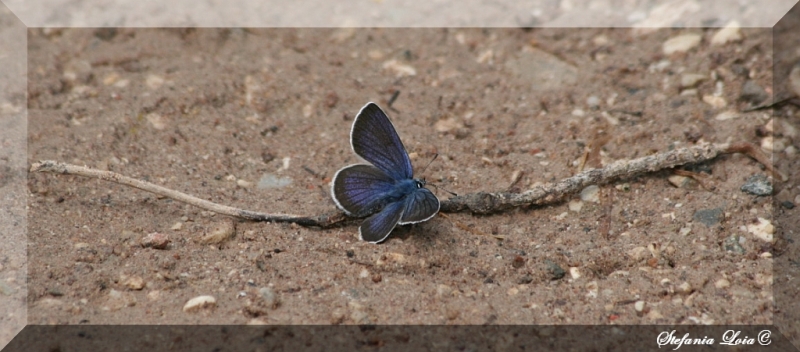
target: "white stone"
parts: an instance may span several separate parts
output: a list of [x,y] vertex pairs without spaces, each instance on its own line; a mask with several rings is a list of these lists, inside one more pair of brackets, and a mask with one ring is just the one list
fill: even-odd
[[740,31],[740,27],[739,23],[735,20],[733,20],[720,30],[712,37],[711,42],[712,45],[722,45],[731,42],[737,42],[742,40],[742,36]]
[[715,108],[723,108],[727,106],[727,103],[723,96],[708,95],[704,95],[702,99],[706,103],[710,105]]
[[685,52],[699,45],[702,37],[698,34],[691,33],[681,35],[671,38],[664,42],[662,48],[664,54],[669,55],[675,53],[681,52]]
[[577,267],[570,267],[569,270],[572,279],[578,279],[582,276],[579,268]]
[[403,64],[394,59],[387,61],[383,64],[383,69],[391,71],[395,73],[396,77],[412,76],[416,75],[416,71],[413,67],[409,65]]
[[771,224],[770,220],[759,217],[758,219],[758,223],[754,224],[747,224],[747,231],[754,235],[756,237],[766,242],[773,243],[775,242],[774,234],[775,232],[775,227]]
[[213,296],[207,295],[201,295],[203,296],[198,296],[191,299],[184,305],[183,310],[184,312],[188,312],[207,307],[212,307],[216,305],[216,300]]
[[681,80],[680,84],[681,88],[690,88],[694,87],[699,83],[707,78],[706,75],[691,73],[686,73],[681,76]]
[[579,200],[571,200],[568,205],[570,211],[576,212],[580,212],[582,208],[583,204],[583,202]]
[[589,186],[588,186],[582,190],[580,196],[582,201],[589,202],[599,203],[599,187],[595,185],[591,185]]

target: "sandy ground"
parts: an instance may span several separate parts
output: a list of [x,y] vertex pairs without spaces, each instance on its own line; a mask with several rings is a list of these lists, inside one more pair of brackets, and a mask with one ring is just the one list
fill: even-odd
[[[419,171],[438,152],[439,158],[420,176],[456,193],[526,188],[574,175],[586,150],[593,148],[587,167],[706,142],[761,142],[771,136],[777,153],[791,156],[799,137],[773,131],[799,126],[795,107],[786,106],[770,124],[771,110],[741,111],[772,98],[772,30],[740,30],[741,39],[714,46],[715,30],[508,29],[242,30],[36,29],[29,34],[29,162],[50,159],[115,171],[220,203],[258,211],[314,215],[333,210],[328,183],[337,169],[357,161],[347,141],[353,115],[369,100],[386,108]],[[768,198],[739,190],[752,175],[767,175],[760,164],[743,155],[730,155],[688,169],[708,175],[678,187],[667,180],[674,173],[662,171],[601,186],[597,200],[575,197],[565,202],[486,216],[457,213],[397,230],[380,246],[357,241],[358,220],[332,230],[236,221],[233,237],[218,244],[203,244],[198,239],[231,222],[227,218],[134,189],[94,179],[46,174],[29,174],[29,324],[773,324],[773,258],[786,242],[765,240],[773,212],[795,212]],[[166,249],[143,248],[142,239],[155,231],[171,239]],[[184,312],[186,302],[199,295],[213,295],[217,305]],[[668,40],[688,34],[688,49],[664,53]],[[795,201],[798,189],[773,183],[782,200]],[[266,189],[261,179],[283,180],[290,184]],[[506,236],[502,242],[478,232]],[[400,92],[391,109],[386,102]]]

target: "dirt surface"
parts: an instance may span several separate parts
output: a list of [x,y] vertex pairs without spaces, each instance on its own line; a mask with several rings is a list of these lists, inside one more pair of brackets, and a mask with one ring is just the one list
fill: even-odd
[[[716,30],[386,29],[368,30],[231,30],[48,29],[29,32],[29,162],[50,159],[115,171],[220,203],[258,211],[314,215],[333,210],[328,182],[339,168],[358,161],[347,140],[354,114],[369,100],[386,109],[408,150],[419,176],[456,193],[528,188],[575,174],[589,149],[586,168],[700,143],[748,141],[759,145],[770,133],[771,111],[739,112],[772,98],[772,50],[770,29],[740,30],[741,40],[713,46]],[[772,197],[755,196],[739,190],[752,175],[767,175],[762,166],[748,157],[733,154],[690,169],[708,175],[676,188],[667,170],[600,186],[598,202],[576,196],[556,204],[486,216],[459,213],[396,229],[385,243],[377,245],[357,241],[358,220],[333,229],[235,221],[234,236],[217,244],[201,243],[200,239],[231,220],[175,201],[100,180],[49,174],[29,174],[29,324],[38,324],[632,324],[771,324],[773,319],[772,256],[783,242],[770,243],[747,229],[774,213]],[[664,54],[665,41],[689,33],[699,34],[701,41],[687,51]],[[156,231],[171,240],[165,250],[141,246],[143,238]],[[215,297],[216,305],[185,312],[183,306],[201,294]],[[787,134],[772,136],[787,148],[798,139]],[[291,181],[282,187],[264,188],[260,180]],[[746,79],[763,90],[742,94]],[[789,187],[782,195],[793,202],[798,189]],[[778,118],[771,125],[790,124],[798,120]],[[421,169],[438,152],[439,156],[421,175]],[[479,233],[505,235],[501,242]],[[697,83],[680,86],[696,74]],[[387,100],[400,92],[390,109]]]

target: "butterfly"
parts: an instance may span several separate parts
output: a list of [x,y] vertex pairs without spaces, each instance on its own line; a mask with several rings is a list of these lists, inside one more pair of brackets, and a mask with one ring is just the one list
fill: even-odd
[[425,188],[425,181],[413,178],[413,170],[408,154],[388,116],[374,103],[370,102],[365,105],[356,116],[351,129],[350,140],[353,152],[371,164],[356,164],[347,166],[337,171],[333,178],[331,191],[332,197],[337,206],[349,216],[358,217],[367,217],[359,228],[359,239],[373,243],[383,242],[397,225],[419,223],[430,219],[440,210],[440,203],[437,197],[429,190]]

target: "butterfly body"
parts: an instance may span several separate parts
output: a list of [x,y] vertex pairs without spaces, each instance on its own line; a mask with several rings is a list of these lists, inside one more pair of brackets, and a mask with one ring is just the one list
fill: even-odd
[[359,217],[369,216],[359,228],[360,239],[376,243],[385,240],[396,225],[415,223],[428,220],[438,212],[440,204],[437,197],[424,187],[426,181],[413,178],[413,171],[409,157],[393,126],[383,111],[375,103],[368,103],[358,113],[351,129],[351,145],[355,153],[370,163],[346,166],[338,171],[332,181],[332,196],[337,206],[350,216]]

